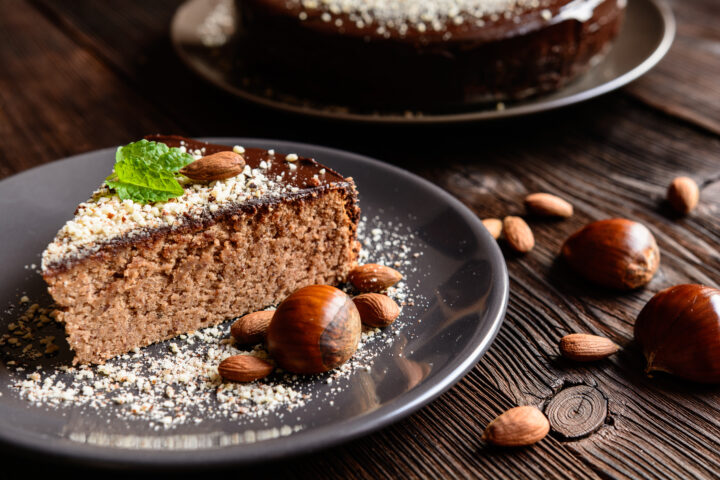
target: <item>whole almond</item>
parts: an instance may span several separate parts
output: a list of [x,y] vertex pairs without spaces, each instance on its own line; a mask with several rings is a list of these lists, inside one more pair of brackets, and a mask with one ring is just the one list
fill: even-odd
[[620,347],[608,338],[587,334],[576,333],[564,336],[560,341],[559,345],[559,349],[562,355],[567,358],[575,361],[584,362],[596,361],[607,357],[618,351]]
[[498,239],[502,233],[503,225],[502,220],[495,218],[487,218],[482,220],[482,222],[485,227],[494,239]]
[[248,314],[236,320],[231,327],[231,334],[240,344],[255,344],[263,342],[266,336],[268,326],[275,312],[273,309],[266,311],[260,311]]
[[358,265],[349,272],[348,279],[356,289],[362,292],[380,292],[394,285],[402,279],[402,274],[394,269],[383,265],[375,264]]
[[674,210],[682,214],[686,214],[695,208],[699,200],[699,190],[698,186],[694,180],[688,177],[678,177],[673,180],[668,189],[667,194],[667,200]]
[[353,301],[360,315],[360,318],[363,324],[373,327],[385,327],[391,324],[400,314],[400,308],[395,301],[386,295],[375,293],[366,293],[354,297]]
[[503,227],[505,238],[510,246],[515,250],[522,253],[528,252],[533,248],[535,243],[533,234],[530,228],[522,218],[514,216],[509,216],[504,218],[503,223]]
[[274,369],[273,365],[262,359],[252,355],[236,355],[227,358],[220,363],[218,367],[218,371],[222,378],[229,381],[248,382],[260,379],[269,375]]
[[482,440],[498,446],[510,446],[510,447],[531,445],[541,440],[549,433],[550,427],[549,422],[543,413],[535,406],[519,406],[508,410],[494,419],[486,428],[482,437]]
[[534,193],[526,196],[525,201],[526,208],[531,212],[535,214],[547,216],[553,216],[566,218],[573,215],[573,206],[565,200],[557,196],[547,193]]
[[222,151],[209,155],[205,156],[187,165],[180,170],[180,173],[193,180],[205,182],[230,178],[239,175],[243,171],[245,164],[243,156],[231,151]]

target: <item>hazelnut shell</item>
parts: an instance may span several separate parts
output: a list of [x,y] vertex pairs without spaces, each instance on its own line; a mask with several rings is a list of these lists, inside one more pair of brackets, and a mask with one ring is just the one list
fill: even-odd
[[308,374],[321,373],[337,367],[347,361],[355,352],[360,339],[362,328],[359,313],[351,298],[341,290],[327,285],[313,285],[296,290],[278,306],[267,330],[267,345],[269,353],[280,367],[293,373]]
[[565,242],[562,248],[562,255],[572,269],[590,281],[599,285],[620,290],[630,290],[643,286],[650,281],[657,270],[660,262],[660,253],[655,239],[649,229],[640,223],[626,219],[618,218],[593,222],[571,235]]
[[647,361],[647,372],[656,371],[664,371],[689,380],[706,383],[720,383],[720,289],[694,284],[682,284],[660,291],[647,303],[638,316],[634,328],[634,337],[642,349]]

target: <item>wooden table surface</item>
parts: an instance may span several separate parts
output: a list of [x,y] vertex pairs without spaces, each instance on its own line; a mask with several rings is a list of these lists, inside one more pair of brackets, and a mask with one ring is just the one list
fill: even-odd
[[[575,205],[577,214],[565,222],[531,221],[538,246],[524,257],[505,251],[512,284],[507,318],[492,348],[463,380],[436,401],[405,420],[364,438],[318,453],[236,473],[311,478],[348,477],[615,478],[717,477],[720,472],[720,387],[693,384],[661,375],[648,379],[643,373],[644,361],[632,338],[632,325],[639,310],[654,293],[675,283],[696,282],[717,286],[720,281],[720,221],[720,4],[715,0],[673,0],[679,31],[669,55],[650,73],[627,88],[584,104],[545,114],[494,123],[420,127],[366,126],[298,118],[246,104],[210,87],[188,71],[173,54],[168,37],[169,21],[180,1],[0,1],[0,178],[73,154],[130,142],[154,131],[192,136],[246,136],[285,139],[328,145],[366,154],[409,169],[448,190],[482,217],[523,213],[522,198],[531,191],[557,192]],[[663,254],[660,271],[646,288],[625,294],[603,291],[578,280],[556,259],[561,243],[568,235],[591,220],[618,216],[639,220],[652,228]],[[544,407],[557,396],[570,438],[556,431],[536,446],[512,450],[489,448],[479,440],[488,420],[511,406],[529,404]],[[558,358],[557,339],[572,331],[606,335],[624,347],[619,354],[593,365],[575,365]],[[685,219],[671,215],[662,202],[668,182],[679,174],[692,176],[702,188],[700,207]],[[59,471],[36,461],[5,459],[6,464],[48,472]],[[582,423],[599,410],[601,415],[587,432]]]

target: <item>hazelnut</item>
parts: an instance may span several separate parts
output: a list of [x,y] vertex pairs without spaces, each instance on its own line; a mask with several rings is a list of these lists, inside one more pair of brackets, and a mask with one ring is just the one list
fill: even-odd
[[647,303],[638,316],[634,328],[634,337],[642,349],[647,361],[646,372],[663,371],[689,380],[706,383],[720,383],[720,289],[694,284],[685,284],[671,287],[659,292]]
[[660,253],[654,237],[648,228],[640,223],[626,219],[618,218],[593,222],[571,235],[565,242],[562,248],[562,255],[572,269],[590,281],[599,285],[620,290],[631,290],[647,284],[656,272],[660,261]]
[[349,359],[356,351],[361,335],[361,322],[359,313],[351,298],[341,290],[327,285],[314,285],[299,289],[286,298],[277,308],[267,330],[267,345],[269,353],[281,368],[294,373],[308,374],[321,373],[337,367]]

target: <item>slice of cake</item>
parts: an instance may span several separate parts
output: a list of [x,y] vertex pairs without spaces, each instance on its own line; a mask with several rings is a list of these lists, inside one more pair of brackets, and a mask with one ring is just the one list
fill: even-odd
[[312,284],[335,284],[343,281],[356,260],[359,249],[356,235],[359,212],[355,183],[312,159],[257,149],[215,145],[174,136],[150,136],[141,146],[162,146],[164,154],[154,160],[178,168],[184,158],[198,160],[220,152],[235,152],[240,171],[229,178],[212,180],[224,176],[211,168],[193,172],[194,163],[184,164],[184,171],[198,180],[171,173],[156,193],[136,184],[126,169],[148,163],[139,152],[128,150],[123,164],[116,163],[114,174],[87,201],[78,206],[74,218],[66,223],[42,255],[42,272],[50,293],[61,309],[69,344],[75,353],[74,363],[101,362],[116,355],[275,304],[300,287]]

